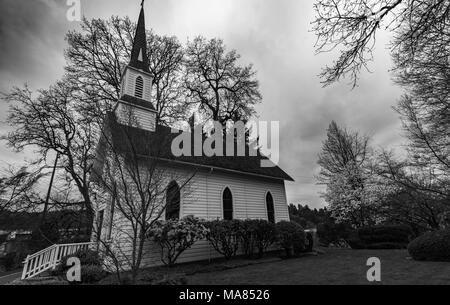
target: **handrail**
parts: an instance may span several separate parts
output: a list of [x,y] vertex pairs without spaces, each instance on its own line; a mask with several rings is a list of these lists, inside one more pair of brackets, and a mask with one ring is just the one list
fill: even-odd
[[79,250],[85,248],[89,248],[89,246],[95,244],[92,242],[86,242],[82,243],[55,244],[26,257],[22,274],[22,279],[31,278],[43,272],[52,268],[54,269],[61,261],[63,257],[73,254]]
[[82,243],[76,243],[58,244],[54,244],[37,252],[32,254],[32,255],[27,256],[27,258],[31,259],[45,252],[50,250],[54,247],[61,247],[79,245],[87,245],[93,243],[91,242],[86,242]]
[[56,244],[61,247],[66,246],[81,245],[85,245],[94,244],[94,242],[84,242],[80,243],[74,243],[60,244]]
[[57,244],[54,244],[37,252],[30,255],[27,255],[26,259],[30,259],[35,257],[54,248],[58,246]]

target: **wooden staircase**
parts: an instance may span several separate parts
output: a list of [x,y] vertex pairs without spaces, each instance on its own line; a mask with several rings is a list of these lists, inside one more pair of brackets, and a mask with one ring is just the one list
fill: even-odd
[[29,279],[48,270],[53,269],[60,263],[62,258],[69,255],[73,254],[80,250],[85,250],[95,243],[89,242],[84,243],[60,244],[56,244],[42,250],[31,255],[27,256],[24,262],[24,266],[21,279]]

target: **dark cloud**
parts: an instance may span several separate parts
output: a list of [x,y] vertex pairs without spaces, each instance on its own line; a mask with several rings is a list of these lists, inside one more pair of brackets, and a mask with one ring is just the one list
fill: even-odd
[[[147,0],[145,4],[147,27],[160,34],[175,35],[182,41],[200,35],[223,38],[229,48],[237,49],[242,56],[242,63],[253,63],[258,73],[264,101],[257,109],[261,120],[279,120],[281,129],[280,142],[280,165],[295,178],[296,183],[287,183],[288,202],[307,203],[316,208],[324,204],[318,193],[324,188],[316,184],[314,176],[318,171],[316,160],[329,123],[334,120],[343,125],[373,135],[373,144],[397,148],[400,140],[400,125],[397,116],[391,109],[400,95],[400,90],[392,85],[389,74],[390,58],[383,44],[387,42],[387,36],[382,34],[378,38],[379,46],[376,51],[375,61],[371,66],[373,73],[363,73],[359,87],[353,90],[344,82],[322,89],[318,75],[322,67],[333,60],[333,54],[323,54],[316,56],[314,50],[315,36],[310,31],[314,14],[311,1],[285,0],[226,0]],[[1,0],[0,5],[2,16],[0,23],[0,92],[14,85],[28,82],[35,88],[48,86],[62,75],[64,62],[63,51],[65,45],[64,36],[68,29],[77,27],[78,23],[70,23],[65,16],[67,10],[66,1],[37,0],[33,1],[17,0]],[[81,0],[82,12],[89,18],[107,18],[112,15],[127,16],[135,20],[139,10],[139,1],[100,0],[94,1]],[[11,161],[16,157],[1,145],[0,150],[1,159]],[[4,105],[0,105],[3,121],[5,112]]]
[[[1,3],[2,18],[0,20],[0,68],[2,79],[19,80],[34,82],[36,86],[45,85],[51,80],[58,78],[58,74],[62,73],[64,41],[64,34],[70,26],[69,22],[65,19],[65,13],[66,7],[61,5],[61,1],[48,1],[40,0],[36,1],[12,0],[3,0]],[[22,78],[27,75],[29,78]]]

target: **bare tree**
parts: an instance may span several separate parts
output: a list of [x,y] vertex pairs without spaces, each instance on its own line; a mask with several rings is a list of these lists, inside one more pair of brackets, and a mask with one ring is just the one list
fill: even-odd
[[[411,143],[408,147],[411,159],[418,164],[426,165],[434,169],[436,174],[440,173],[440,179],[450,179],[450,61],[450,50],[448,46],[450,41],[449,29],[439,28],[434,30],[439,32],[441,37],[445,35],[444,45],[441,41],[436,42],[437,34],[428,36],[429,42],[425,45],[421,45],[413,51],[405,47],[404,52],[400,52],[393,58],[398,67],[395,81],[407,90],[407,94],[402,97],[395,110],[400,114],[406,134]],[[407,56],[413,56],[415,60],[410,60]]]
[[79,107],[83,102],[83,98],[88,99],[78,92],[70,81],[61,81],[47,90],[40,90],[37,97],[33,97],[28,87],[20,88],[14,88],[11,93],[4,95],[4,99],[11,103],[7,122],[15,129],[3,137],[11,148],[19,151],[27,147],[34,149],[38,156],[37,164],[45,165],[47,155],[51,152],[59,155],[59,166],[74,182],[88,212],[92,215],[92,202],[90,196],[90,173],[94,156],[94,150],[98,136],[95,126],[92,121],[80,115]]
[[437,108],[443,107],[445,103],[440,102],[438,98],[433,101],[426,101],[419,96],[412,97],[405,95],[395,108],[401,116],[406,135],[410,142],[408,149],[410,160],[416,163],[416,166],[427,167],[429,170],[434,172],[435,178],[441,180],[441,182],[449,181],[450,177],[450,121],[444,114],[450,115],[450,111],[443,109],[440,112]]
[[[333,66],[325,68],[322,74],[324,84],[329,84],[350,73],[355,85],[359,71],[370,60],[375,43],[375,36],[380,27],[392,32],[391,51],[394,61],[393,71],[395,76],[394,81],[405,89],[406,93],[401,99],[395,109],[400,115],[410,144],[408,148],[408,168],[414,168],[414,172],[429,173],[431,180],[436,180],[434,185],[444,186],[449,181],[450,169],[450,111],[449,107],[450,77],[450,28],[448,22],[450,15],[450,2],[443,0],[385,0],[381,1],[363,0],[318,0],[315,6],[317,16],[313,24],[318,38],[317,51],[321,52],[336,48],[340,48],[340,56]],[[446,192],[445,186],[439,192]]]
[[148,36],[148,44],[147,48],[150,65],[149,70],[153,77],[153,85],[152,96],[157,114],[158,123],[169,125],[181,120],[186,121],[188,113],[187,92],[183,84],[184,58],[184,48],[175,37],[159,36],[152,33]]
[[418,163],[413,159],[399,160],[394,157],[393,153],[384,151],[377,157],[377,174],[384,179],[390,185],[396,185],[398,191],[391,194],[388,199],[384,204],[380,212],[385,213],[386,217],[396,222],[402,222],[411,226],[418,233],[431,229],[439,229],[439,215],[449,209],[450,190],[447,183],[439,178],[439,172],[426,165]]
[[[105,201],[101,206],[106,207],[105,211],[109,228],[105,238],[101,236],[97,237],[104,246],[105,253],[120,279],[121,273],[125,270],[130,270],[132,281],[135,282],[144,260],[149,256],[151,250],[147,236],[154,223],[162,217],[167,207],[171,181],[176,181],[180,191],[183,190],[186,196],[190,182],[196,171],[186,173],[178,171],[168,163],[160,159],[163,155],[171,137],[166,134],[156,133],[144,136],[145,131],[118,123],[115,116],[111,114],[107,121],[98,151],[99,155],[98,163],[94,168],[98,197]],[[134,116],[129,119],[134,120]]]
[[261,101],[261,96],[258,82],[255,78],[256,73],[253,69],[252,65],[242,67],[237,64],[240,57],[235,50],[227,52],[223,41],[219,39],[215,39],[207,40],[202,37],[197,37],[193,41],[189,42],[186,51],[186,69],[185,84],[190,93],[190,99],[192,103],[199,105],[199,109],[206,119],[211,119],[220,122],[224,127],[227,121],[247,120],[255,113],[254,106]]
[[[403,170],[393,176],[391,172],[391,178],[404,185],[408,186],[409,190],[419,192],[428,198],[434,198],[437,206],[442,206],[439,202],[448,201],[450,190],[448,186],[450,182],[450,68],[449,60],[450,56],[449,41],[450,43],[449,27],[442,24],[430,24],[424,21],[421,34],[423,38],[417,45],[403,44],[401,49],[394,54],[394,62],[396,66],[396,73],[395,82],[405,88],[407,93],[401,98],[398,104],[394,109],[400,114],[405,134],[409,141],[407,148],[408,159],[401,162],[396,162],[387,158],[385,163],[391,165],[398,165]],[[433,18],[442,16],[438,15]]]
[[[95,103],[90,104],[90,112],[101,118],[109,111],[120,96],[120,83],[123,70],[129,61],[136,25],[127,18],[112,17],[108,20],[98,19],[83,19],[80,32],[75,30],[68,33],[66,38],[69,44],[66,54],[67,65],[66,70],[75,79],[79,90],[83,90],[90,95],[96,93]],[[148,32],[147,37],[148,62],[150,63],[149,70],[153,77],[153,84],[152,97],[158,116],[157,120],[164,124],[169,124],[182,117],[187,112],[183,104],[185,99],[181,80],[183,53],[183,48],[175,37],[161,36]]]
[[[330,66],[326,67],[321,74],[325,86],[339,80],[349,74],[353,84],[356,85],[361,68],[367,68],[367,63],[372,60],[372,52],[375,46],[376,34],[381,30],[391,31],[393,37],[390,51],[394,54],[408,50],[407,55],[403,57],[410,63],[415,61],[414,53],[429,44],[437,44],[444,48],[448,48],[448,20],[450,4],[445,0],[317,0],[314,6],[316,13],[313,29],[317,35],[316,52],[326,52],[337,49],[339,53],[338,59]],[[396,63],[395,69],[400,63]]]
[[39,193],[36,189],[39,182],[46,175],[41,167],[34,168],[30,166],[29,168],[23,167],[17,168],[10,166],[4,170],[0,179],[0,214],[7,212],[11,212],[15,213],[20,212],[32,212],[38,210],[37,207],[43,203],[43,199],[39,197]]

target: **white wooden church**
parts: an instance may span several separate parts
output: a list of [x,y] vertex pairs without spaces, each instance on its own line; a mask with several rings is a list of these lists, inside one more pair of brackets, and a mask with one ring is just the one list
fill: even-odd
[[[260,167],[261,156],[248,157],[176,157],[168,155],[164,158],[173,175],[166,178],[172,195],[167,197],[167,203],[166,212],[162,214],[162,218],[180,218],[191,215],[207,220],[220,219],[265,219],[272,222],[276,222],[289,219],[285,187],[285,181],[294,181],[291,177],[278,167]],[[127,127],[127,120],[122,118],[122,113],[131,111],[139,124],[133,126],[135,135],[133,139],[137,142],[141,139],[154,137],[159,133],[169,132],[170,128],[156,124],[156,112],[151,100],[152,76],[149,71],[147,58],[144,10],[141,8],[131,54],[130,62],[123,72],[121,83],[121,97],[118,101],[112,117],[117,120],[118,126]],[[105,203],[98,209],[95,224],[100,226],[99,239],[113,242],[119,232],[114,232],[113,224],[121,221],[122,217],[114,206],[114,202],[105,197]],[[205,241],[199,241],[179,258],[177,262],[183,262],[212,259],[221,256]],[[143,265],[148,266],[161,264],[160,256],[158,247],[148,242],[148,252],[143,260]],[[190,175],[188,174],[195,171],[188,194],[184,189],[179,187],[182,182],[170,177]],[[118,129],[111,129],[112,137],[118,136],[113,133]],[[170,154],[170,148],[166,152]],[[146,155],[145,151],[140,153]]]

